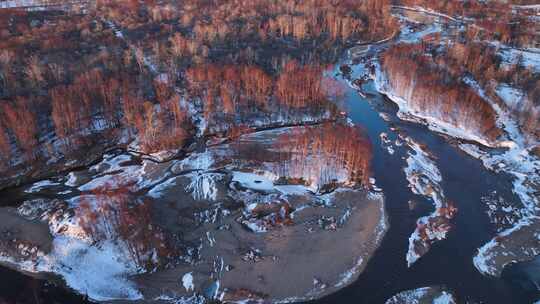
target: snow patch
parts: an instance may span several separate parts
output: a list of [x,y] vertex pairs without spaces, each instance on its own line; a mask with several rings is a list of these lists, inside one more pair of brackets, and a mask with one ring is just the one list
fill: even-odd
[[[407,165],[404,169],[405,174],[412,192],[419,195],[429,198],[433,201],[436,210],[431,214],[418,219],[416,228],[409,238],[409,247],[406,258],[409,267],[420,258],[430,247],[433,242],[445,239],[450,227],[443,219],[449,220],[453,217],[455,210],[451,206],[449,207],[444,195],[443,188],[439,185],[442,181],[442,177],[440,172],[431,156],[420,145],[410,138],[405,138],[406,142],[410,149],[408,158],[406,159]],[[440,212],[445,209],[451,210],[448,212]]]
[[208,152],[196,153],[190,155],[186,158],[182,160],[175,163],[172,168],[172,171],[176,173],[180,173],[184,171],[197,170],[209,170],[213,166],[215,162],[212,153]]
[[450,294],[444,291],[443,291],[441,295],[437,297],[433,300],[433,304],[454,304],[456,303],[454,297]]
[[269,192],[274,190],[274,185],[272,181],[264,176],[252,173],[243,172],[237,171],[233,171],[233,177],[232,181],[237,182],[243,187],[254,190],[258,191],[262,191]]
[[163,196],[163,193],[168,189],[176,185],[176,180],[177,182],[178,177],[173,177],[159,184],[154,187],[149,191],[148,191],[147,195],[153,198],[157,199]]
[[99,301],[105,301],[121,299],[135,300],[142,299],[142,296],[133,283],[129,281],[128,276],[133,275],[137,273],[136,266],[132,262],[125,258],[125,252],[116,244],[111,241],[104,242],[99,247],[93,246],[83,241],[69,237],[57,236],[54,240],[52,252],[40,260],[37,266],[37,271],[52,272],[59,274],[64,278],[68,286],[83,294],[88,295],[91,299]]
[[41,181],[34,183],[31,187],[24,191],[26,193],[34,193],[39,192],[48,187],[60,185],[59,183],[51,181],[52,180],[44,180],[42,181]]
[[189,292],[193,291],[195,287],[193,281],[193,273],[191,272],[184,274],[182,278],[182,284],[188,293]]
[[206,200],[215,201],[217,198],[218,191],[216,183],[217,181],[221,180],[222,176],[221,174],[213,173],[204,173],[196,172],[187,176],[191,178],[191,182],[186,186],[185,190],[192,193],[192,197],[196,200]]
[[496,90],[496,94],[501,98],[508,108],[513,109],[517,109],[519,106],[525,94],[522,90],[513,87],[507,84],[501,84],[497,86]]

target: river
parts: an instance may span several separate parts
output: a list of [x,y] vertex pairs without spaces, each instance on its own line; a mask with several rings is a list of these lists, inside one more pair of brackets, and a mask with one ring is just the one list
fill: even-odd
[[[429,130],[424,126],[399,120],[396,105],[376,90],[372,81],[362,87],[369,98],[362,97],[353,89],[347,86],[346,104],[348,115],[354,123],[363,126],[367,131],[373,143],[374,155],[372,166],[377,185],[383,189],[386,199],[386,207],[390,217],[390,227],[381,246],[370,261],[367,268],[355,283],[335,294],[314,303],[381,303],[399,291],[433,285],[443,284],[455,291],[461,303],[529,303],[532,299],[526,296],[511,283],[502,279],[492,279],[482,276],[473,265],[472,258],[478,248],[490,240],[494,232],[486,212],[487,208],[480,199],[494,190],[509,200],[519,200],[511,192],[511,181],[509,177],[489,171],[477,160],[467,155],[451,144],[443,137]],[[453,222],[455,227],[450,233],[447,239],[434,244],[430,251],[408,269],[405,258],[408,246],[408,238],[415,228],[416,219],[431,212],[431,203],[412,193],[408,187],[405,175],[402,169],[405,165],[405,147],[395,147],[395,152],[392,156],[382,145],[379,135],[383,132],[388,133],[391,140],[398,136],[395,129],[422,144],[437,158],[436,163],[443,176],[442,186],[447,197],[455,203],[459,211]],[[353,70],[352,79],[357,78],[365,71],[361,65],[351,65]],[[420,210],[410,211],[407,201],[411,199],[421,202]],[[339,65],[350,62],[345,57]],[[387,121],[381,117],[380,113],[384,113]]]

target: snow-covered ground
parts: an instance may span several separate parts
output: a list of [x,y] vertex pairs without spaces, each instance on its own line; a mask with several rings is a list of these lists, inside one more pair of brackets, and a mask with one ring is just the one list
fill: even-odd
[[404,170],[412,192],[416,194],[430,197],[433,201],[437,209],[444,205],[444,195],[439,184],[442,180],[441,174],[431,155],[416,142],[410,138],[406,138],[406,144],[411,149],[406,160],[407,164]]
[[385,304],[418,304],[422,303],[443,304],[456,304],[457,302],[456,297],[449,291],[444,288],[440,287],[423,287],[417,289],[402,291],[386,301]]
[[55,186],[60,184],[60,183],[49,180],[44,180],[33,184],[26,190],[24,191],[27,193],[33,193],[41,191],[41,190],[51,186]]
[[274,184],[271,180],[264,176],[251,173],[242,172],[234,171],[233,176],[232,182],[238,182],[242,186],[249,189],[260,191],[266,191],[268,192],[274,190]]
[[[142,299],[145,290],[140,291],[130,278],[144,272],[152,272],[133,259],[131,243],[124,241],[107,215],[125,211],[115,209],[117,204],[103,205],[101,196],[138,194],[136,198],[130,196],[130,204],[149,200],[162,203],[162,208],[178,203],[178,209],[172,208],[171,213],[181,209],[194,223],[194,228],[205,224],[206,229],[196,235],[193,246],[186,249],[187,253],[177,258],[187,267],[176,279],[182,292],[178,294],[162,292],[158,295],[150,294],[150,298],[175,299],[181,302],[200,301],[196,293],[212,294],[210,298],[224,296],[221,284],[233,285],[234,281],[215,280],[212,291],[201,290],[193,262],[200,259],[203,251],[211,255],[215,270],[212,275],[223,275],[226,271],[224,257],[258,261],[261,253],[254,247],[255,253],[242,258],[226,249],[223,235],[234,223],[241,226],[242,242],[255,239],[263,240],[277,231],[290,231],[297,242],[305,242],[311,246],[319,245],[304,240],[304,236],[325,241],[334,241],[333,235],[345,230],[357,237],[359,232],[364,241],[343,239],[343,244],[356,246],[332,273],[322,273],[329,280],[316,286],[309,280],[309,293],[283,299],[306,299],[318,296],[351,283],[364,268],[371,254],[381,241],[388,227],[382,194],[349,187],[352,169],[347,162],[317,145],[280,145],[283,136],[292,141],[312,141],[304,132],[317,130],[314,134],[325,134],[319,125],[273,129],[244,135],[237,139],[240,144],[253,144],[262,148],[261,152],[271,155],[281,153],[279,158],[260,159],[259,154],[238,152],[236,143],[218,142],[199,152],[193,152],[184,159],[159,162],[135,152],[120,151],[106,154],[100,162],[88,168],[67,173],[64,177],[38,182],[27,189],[37,195],[59,189],[68,193],[66,202],[58,208],[51,202],[49,207],[29,204],[20,209],[21,215],[27,217],[37,216],[49,226],[52,236],[52,250],[40,257],[38,261],[10,261],[31,272],[50,272],[60,275],[72,289],[97,301]],[[301,249],[322,259],[328,254],[307,248]],[[331,181],[338,185],[319,194],[320,188]],[[278,246],[276,254],[289,254],[287,247]],[[229,223],[218,230],[215,225],[227,217]],[[97,221],[89,228],[83,223],[95,217]],[[145,252],[143,258],[154,259],[155,252]],[[237,208],[233,220],[227,206]],[[309,221],[309,231],[298,224]],[[302,263],[309,266],[309,262],[295,256]],[[363,232],[365,225],[370,225],[369,232]],[[377,214],[372,223],[369,214]],[[171,220],[178,221],[178,217],[171,214]],[[1,258],[4,263],[10,262],[8,258]],[[365,219],[355,222],[354,217]],[[183,231],[191,229],[189,224]],[[371,187],[376,188],[374,179]],[[365,201],[366,206],[357,204]],[[83,212],[87,209],[94,213]]]
[[97,301],[105,301],[119,299],[135,300],[143,298],[134,283],[130,282],[129,276],[137,273],[137,267],[133,262],[126,258],[126,249],[112,241],[106,241],[97,247],[75,238],[62,236],[55,236],[53,252],[41,258],[34,271],[57,273],[62,276],[69,287]]
[[193,276],[192,272],[190,272],[185,274],[184,274],[182,278],[182,284],[186,291],[190,292],[194,290]]
[[[531,147],[531,143],[522,133],[509,112],[498,107],[494,107],[498,115],[498,124],[505,130],[508,135],[512,145],[507,145],[508,149],[502,153],[498,153],[489,151],[483,151],[474,145],[464,144],[458,145],[461,149],[470,155],[481,160],[485,167],[496,172],[504,172],[510,174],[514,178],[512,191],[520,198],[523,208],[516,213],[517,218],[518,217],[523,219],[513,227],[500,233],[492,240],[479,249],[478,253],[474,259],[476,267],[482,272],[486,274],[491,274],[494,272],[487,269],[485,260],[490,257],[485,253],[492,251],[493,247],[499,246],[495,239],[511,233],[532,219],[540,214],[540,199],[537,194],[537,190],[540,184],[540,160],[532,152]],[[497,86],[497,93],[508,107],[512,110],[518,108],[523,97],[523,93],[516,89],[504,84]],[[511,255],[516,248],[507,248],[506,255]]]
[[479,249],[473,260],[474,265],[482,274],[496,277],[500,276],[505,266],[511,263],[532,260],[535,256],[540,255],[540,217],[534,216],[529,217],[525,217],[512,227],[501,232],[493,239]]
[[[210,158],[219,163],[232,158],[235,159],[234,163],[225,166],[235,171],[239,171],[234,178],[246,187],[261,190],[269,190],[280,178],[301,180],[303,185],[310,191],[318,192],[331,183],[346,185],[351,185],[351,174],[355,168],[345,165],[344,158],[336,153],[328,153],[326,143],[317,144],[317,140],[331,140],[334,131],[332,127],[324,126],[307,126],[305,127],[287,127],[261,131],[243,135],[238,138],[233,145],[227,144],[211,147],[208,151],[212,154]],[[282,155],[281,159],[277,160],[272,158],[256,160],[254,165],[253,161],[244,161],[245,155],[251,152],[235,151],[235,146],[248,146],[254,145],[269,155]],[[344,146],[342,153],[346,155],[357,153],[361,151],[347,151]],[[240,172],[243,166],[250,167],[249,172]],[[281,141],[286,140],[286,145]],[[231,157],[231,152],[236,155]],[[260,177],[255,176],[251,174],[259,175]]]
[[496,89],[497,95],[502,99],[506,106],[510,109],[518,109],[520,105],[525,94],[522,90],[513,87],[508,84],[499,84]]
[[186,188],[187,191],[192,193],[193,198],[199,200],[204,199],[214,201],[217,199],[216,181],[222,178],[222,174],[208,173],[196,173],[190,174],[192,181]]
[[[519,49],[510,47],[506,47],[499,44],[494,44],[500,47],[498,53],[502,58],[504,63],[508,65],[519,63],[526,68],[530,68],[537,72],[540,72],[540,49]],[[519,62],[517,61],[522,60]]]
[[85,3],[85,1],[72,0],[68,1],[54,0],[8,0],[4,1],[0,1],[0,9],[24,8],[24,9],[32,11],[37,11],[46,10],[52,8],[58,9],[59,8],[66,8],[70,6],[70,5],[81,4]]
[[129,276],[135,274],[140,271],[136,264],[128,258],[127,249],[124,244],[116,239],[111,238],[95,244],[88,235],[79,225],[80,220],[73,210],[73,206],[68,206],[52,201],[30,201],[25,203],[18,208],[19,214],[30,219],[37,218],[48,223],[53,239],[51,252],[38,254],[38,258],[34,260],[16,261],[11,261],[12,266],[20,268],[28,272],[44,272],[53,273],[61,276],[69,287],[82,294],[87,295],[91,299],[98,301],[121,299],[141,300],[142,296],[133,283],[129,280]]
[[[376,90],[385,95],[399,107],[399,110],[397,114],[400,119],[426,125],[430,130],[453,137],[476,142],[489,147],[495,147],[507,144],[505,143],[492,142],[480,134],[476,134],[465,125],[456,125],[448,123],[434,116],[418,110],[411,107],[408,101],[401,96],[397,95],[388,83],[388,80],[378,64],[375,80]],[[408,96],[413,96],[410,92]],[[414,88],[410,88],[411,92]],[[467,123],[465,122],[457,122],[460,123]]]
[[445,239],[451,227],[449,220],[454,216],[455,210],[446,200],[441,186],[442,178],[441,174],[434,160],[427,151],[412,139],[407,137],[405,140],[406,145],[410,148],[406,161],[407,165],[404,169],[405,174],[412,192],[430,199],[434,205],[435,211],[431,214],[418,219],[416,228],[409,239],[409,247],[406,258],[409,267],[428,251],[432,243],[438,241]]

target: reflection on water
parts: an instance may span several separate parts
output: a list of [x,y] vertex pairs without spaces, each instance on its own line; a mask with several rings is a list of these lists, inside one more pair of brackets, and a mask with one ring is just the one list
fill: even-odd
[[536,257],[536,258],[528,262],[514,263],[506,266],[502,274],[502,278],[506,281],[510,283],[515,290],[520,293],[526,294],[530,297],[536,300],[540,300],[540,257]]

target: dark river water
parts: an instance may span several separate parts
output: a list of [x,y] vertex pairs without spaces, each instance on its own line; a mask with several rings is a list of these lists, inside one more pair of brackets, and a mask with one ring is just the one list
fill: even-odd
[[[459,303],[531,303],[538,294],[533,292],[526,292],[524,288],[511,279],[514,275],[510,275],[505,279],[492,279],[482,276],[474,267],[472,259],[478,248],[490,240],[495,232],[486,213],[487,208],[479,199],[495,190],[508,201],[519,200],[510,192],[511,186],[510,179],[506,176],[486,170],[479,161],[460,151],[441,136],[420,125],[401,121],[397,117],[397,106],[374,89],[374,83],[364,84],[364,91],[368,93],[368,98],[363,98],[350,87],[347,92],[346,103],[348,114],[354,123],[365,127],[373,143],[374,155],[372,166],[377,185],[384,190],[387,210],[390,218],[390,227],[381,246],[369,262],[366,269],[355,283],[333,295],[311,303],[382,303],[399,291],[433,285],[444,285],[457,293]],[[397,135],[391,128],[425,145],[436,158],[436,163],[443,177],[442,185],[446,197],[455,203],[459,211],[457,215],[452,221],[455,227],[449,234],[447,239],[435,243],[429,252],[408,269],[405,258],[408,247],[408,238],[415,228],[417,218],[430,213],[432,208],[430,202],[413,194],[410,190],[402,168],[406,165],[404,148],[397,147],[396,152],[391,156],[381,144],[380,133],[385,131],[393,141]],[[407,202],[412,199],[421,203],[418,210],[411,211]],[[353,78],[358,77],[361,67],[353,65]],[[379,113],[386,113],[389,121],[382,119]]]
[[[419,125],[397,120],[397,107],[374,90],[374,85],[371,81],[363,87],[369,95],[368,99],[361,97],[354,89],[347,87],[345,106],[353,123],[365,127],[373,143],[374,155],[372,167],[377,186],[384,190],[390,226],[382,244],[356,282],[336,293],[320,300],[311,302],[319,304],[350,303],[362,303],[373,304],[382,303],[399,291],[433,285],[445,285],[456,293],[460,303],[531,303],[538,294],[530,291],[531,287],[530,278],[540,274],[540,262],[513,266],[506,271],[501,279],[492,279],[482,276],[473,266],[472,258],[478,248],[490,240],[495,232],[486,213],[486,207],[479,199],[495,190],[508,201],[517,201],[516,197],[510,192],[511,186],[509,178],[486,170],[479,161],[458,150],[444,138]],[[398,147],[392,156],[381,144],[380,134],[385,131],[393,141],[397,138],[397,131],[421,143],[437,158],[436,163],[443,176],[442,186],[446,197],[454,202],[459,211],[453,221],[454,227],[447,239],[434,244],[429,252],[409,268],[405,259],[408,247],[408,238],[414,230],[417,218],[431,213],[433,207],[429,201],[411,192],[402,169],[405,165],[406,147]],[[43,281],[33,279],[8,269],[0,268],[0,294],[7,303],[82,303],[84,299]],[[353,78],[363,72],[362,65],[354,65]],[[409,199],[419,202],[419,207],[411,211],[408,204]],[[386,113],[390,121],[384,121],[378,113]]]

